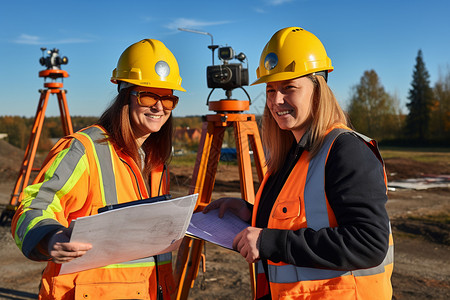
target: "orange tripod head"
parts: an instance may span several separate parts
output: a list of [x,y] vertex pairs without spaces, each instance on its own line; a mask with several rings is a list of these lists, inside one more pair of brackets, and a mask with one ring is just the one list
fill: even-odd
[[[55,81],[59,78],[64,78],[69,77],[68,73],[61,69],[61,64],[68,64],[68,59],[66,56],[62,57],[59,56],[59,49],[55,48],[46,51],[48,49],[42,46],[41,50],[42,52],[42,56],[39,60],[40,64],[48,68],[39,72],[39,77],[44,77],[44,80],[49,77],[53,82],[45,82],[44,85],[45,88],[54,89],[62,88],[64,83]],[[47,56],[44,55],[45,51],[49,55]]]
[[48,70],[43,70],[39,72],[39,77],[44,77],[44,81],[47,78],[51,78],[53,82],[44,82],[44,87],[50,89],[58,89],[63,87],[63,82],[57,82],[56,80],[59,78],[64,78],[69,77],[68,73],[66,71],[57,69],[46,69]]

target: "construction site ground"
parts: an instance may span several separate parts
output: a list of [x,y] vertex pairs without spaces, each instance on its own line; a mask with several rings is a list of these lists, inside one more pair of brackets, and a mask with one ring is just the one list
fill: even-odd
[[[389,200],[387,207],[393,228],[395,248],[394,273],[392,279],[394,291],[394,299],[416,300],[429,299],[450,299],[450,266],[449,262],[450,252],[450,187],[444,187],[420,190],[402,189],[389,192]],[[207,243],[205,251],[206,255],[206,274],[201,270],[189,295],[189,299],[251,299],[251,294],[248,265],[238,253]],[[0,226],[0,299],[36,299],[41,273],[46,263],[27,260],[16,247],[10,233],[10,225]],[[406,158],[389,158],[385,160],[389,180],[396,180],[421,177],[425,174],[450,174],[450,165],[448,161],[429,162],[423,163]],[[9,203],[19,166],[23,158],[23,152],[0,140],[0,209]],[[225,196],[240,196],[238,167],[234,164],[221,163],[218,168],[213,195],[213,200]],[[174,197],[185,195],[189,192],[193,166],[173,166],[171,170],[171,193]]]

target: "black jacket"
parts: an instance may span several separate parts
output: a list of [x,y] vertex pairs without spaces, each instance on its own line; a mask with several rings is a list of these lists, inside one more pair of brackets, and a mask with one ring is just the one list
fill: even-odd
[[387,198],[383,166],[370,148],[365,145],[364,141],[351,133],[344,133],[337,138],[331,149],[325,168],[325,191],[330,205],[335,215],[339,227],[333,228],[324,228],[317,231],[310,228],[303,228],[296,231],[288,230],[268,229],[267,225],[271,209],[285,181],[307,145],[305,136],[299,143],[293,146],[281,170],[269,178],[262,193],[256,220],[256,227],[264,228],[261,235],[260,244],[260,256],[264,265],[268,259],[274,262],[283,262],[297,266],[344,270],[362,269],[377,266],[382,262],[388,249],[389,235],[389,221],[385,206]]

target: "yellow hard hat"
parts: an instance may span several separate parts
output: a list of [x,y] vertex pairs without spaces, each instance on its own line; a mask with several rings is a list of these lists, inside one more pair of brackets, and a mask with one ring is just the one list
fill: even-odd
[[123,52],[118,61],[117,66],[112,73],[111,81],[114,83],[121,81],[127,82],[135,85],[142,86],[171,89],[185,91],[181,86],[182,79],[179,74],[179,69],[177,61],[172,53],[161,41],[153,39],[145,39],[130,46]]
[[259,65],[256,71],[257,79],[252,85],[263,83],[292,79],[309,74],[323,71],[330,72],[334,69],[323,45],[315,35],[299,27],[289,27],[280,30],[274,34],[264,48],[261,55]]

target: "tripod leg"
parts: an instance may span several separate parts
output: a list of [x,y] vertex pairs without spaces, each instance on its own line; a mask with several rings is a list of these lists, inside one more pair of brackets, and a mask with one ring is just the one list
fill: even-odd
[[248,202],[253,204],[255,195],[253,182],[252,169],[249,148],[249,141],[248,136],[250,132],[251,128],[245,124],[248,122],[235,122],[234,125],[236,143],[236,147],[238,160],[241,190],[241,194],[242,198]]
[[71,120],[69,112],[66,98],[66,94],[64,90],[59,90],[57,94],[58,101],[61,119],[61,121],[63,128],[64,135],[69,135],[73,133],[73,129]]
[[263,178],[267,171],[267,168],[264,153],[258,128],[256,121],[252,121],[247,123],[248,128],[249,126],[248,135],[249,140],[253,153],[253,158],[259,182],[262,182]]
[[[262,162],[264,160],[261,141],[259,135],[256,121],[252,120],[250,121],[242,121],[234,123],[236,146],[238,157],[239,170],[241,186],[241,194],[243,199],[253,204],[255,199],[255,195],[251,162],[249,147],[249,143],[252,148],[254,156],[255,165],[260,182],[261,182],[266,170],[261,166],[264,166]],[[256,295],[256,281],[254,264],[250,263],[249,265],[250,281],[253,295]]]
[[43,125],[45,113],[47,106],[50,92],[47,88],[47,90],[41,91],[41,94],[36,113],[35,120],[33,125],[24,157],[19,173],[12,195],[10,202],[10,205],[15,208],[19,203],[20,194],[22,193],[24,188],[28,185],[30,176],[32,169],[37,148],[39,140]]
[[[241,185],[241,194],[243,199],[253,203],[255,198],[251,160],[249,150],[249,143],[252,148],[259,181],[261,182],[266,171],[264,163],[264,156],[257,126],[254,116],[250,115],[227,116],[228,121],[216,121],[223,118],[209,115],[208,122],[203,123],[202,135],[194,171],[190,193],[199,193],[199,199],[196,211],[201,211],[210,202],[222,145],[224,132],[226,127],[233,125],[235,134]],[[187,299],[189,294],[189,290],[193,285],[198,273],[201,252],[204,242],[200,240],[197,240],[185,237],[179,249],[175,269],[176,279],[179,284],[177,294],[177,299]],[[255,288],[256,284],[253,264],[249,264],[249,268],[253,295],[255,295]]]
[[[196,211],[201,211],[211,200],[212,192],[214,185],[218,162],[220,158],[220,152],[226,127],[218,126],[211,122],[203,122],[202,135],[192,180],[192,185],[190,190],[190,194],[199,193],[199,199],[197,203]],[[204,241],[189,238],[185,237],[179,249],[175,269],[175,279],[179,284],[177,294],[177,299],[187,299],[189,294],[189,290],[193,285],[198,273],[199,264]]]

